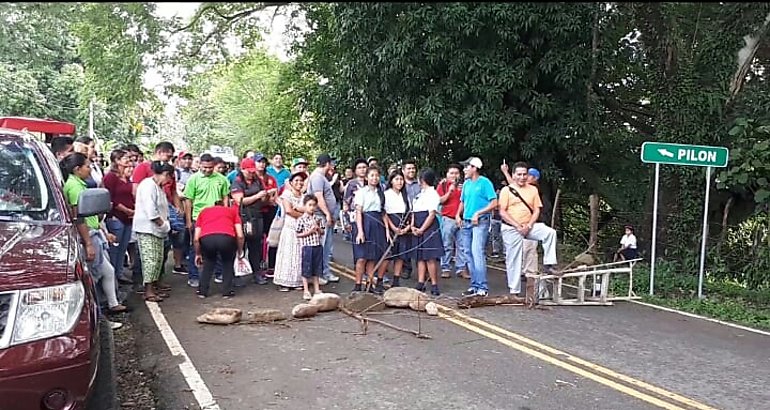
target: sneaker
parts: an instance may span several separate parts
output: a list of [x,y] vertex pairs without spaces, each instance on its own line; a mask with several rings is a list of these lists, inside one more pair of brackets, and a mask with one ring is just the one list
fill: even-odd
[[180,265],[182,266],[175,266],[173,269],[173,273],[175,274],[184,275],[188,275],[189,273],[187,269],[184,265]]
[[235,293],[232,291],[228,292],[230,293],[223,294],[223,299],[230,299],[234,297],[235,297]]
[[488,296],[488,292],[485,290],[477,290],[476,292],[476,296],[480,296],[484,297]]
[[219,283],[219,284],[223,283],[223,278],[220,276],[216,276],[218,277],[215,277],[214,281],[215,283]]
[[109,324],[112,330],[117,330],[123,327],[123,323],[117,322],[108,321]]
[[375,287],[370,289],[372,293],[376,295],[380,295],[384,294],[383,282],[379,282]]
[[442,270],[441,277],[442,278],[451,278],[451,274],[449,270]]
[[312,298],[312,296],[310,292],[309,291],[305,291],[303,294],[303,299],[307,301],[311,300]]
[[254,279],[254,283],[258,285],[264,285],[268,283],[268,281],[264,276],[260,275],[256,275]]
[[473,296],[477,295],[477,293],[476,289],[472,288],[470,288],[461,294],[465,297]]
[[425,283],[423,282],[418,282],[416,286],[415,287],[416,290],[421,291],[421,292],[425,290]]
[[439,285],[432,285],[431,290],[431,294],[434,296],[440,296],[440,292],[438,286]]
[[274,270],[270,269],[269,269],[264,272],[264,276],[269,279],[272,279],[274,276]]
[[399,287],[400,285],[400,277],[396,276],[392,279],[391,288],[395,287]]
[[352,292],[361,292],[362,288],[362,285],[360,284],[355,284],[353,289]]
[[319,277],[319,285],[323,286],[324,285],[328,284],[328,280],[325,278],[321,277],[320,279]]
[[200,286],[200,283],[198,279],[188,279],[187,284],[191,287],[196,288]]
[[335,282],[333,283],[339,282],[340,278],[332,273],[330,273],[328,277],[324,278],[328,281],[326,282]]

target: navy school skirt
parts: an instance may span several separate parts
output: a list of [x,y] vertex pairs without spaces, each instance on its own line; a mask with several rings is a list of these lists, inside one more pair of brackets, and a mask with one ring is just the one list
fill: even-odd
[[[438,221],[434,218],[432,223],[421,237],[415,237],[416,247],[416,259],[419,261],[426,261],[440,259],[444,256],[444,250],[441,232],[439,228]],[[417,228],[421,227],[429,215],[428,211],[414,212],[414,221]]]
[[[410,261],[415,257],[414,240],[414,236],[408,233],[403,235],[399,235],[391,250],[389,260],[397,260]],[[393,224],[398,227],[404,227],[409,221],[405,222],[402,226],[401,221],[403,218],[403,214],[387,214]],[[395,233],[391,231],[391,235],[395,237]]]
[[354,260],[364,259],[368,261],[378,261],[382,256],[388,246],[385,233],[385,228],[381,212],[364,212],[362,223],[365,241],[362,245],[356,242],[358,231],[354,224],[353,235],[353,252]]

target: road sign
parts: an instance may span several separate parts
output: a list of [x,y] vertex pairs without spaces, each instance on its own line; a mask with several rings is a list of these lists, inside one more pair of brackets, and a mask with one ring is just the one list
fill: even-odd
[[655,163],[677,165],[715,167],[726,167],[728,162],[728,149],[724,147],[718,147],[652,142],[644,142],[642,146],[641,161],[647,163]]

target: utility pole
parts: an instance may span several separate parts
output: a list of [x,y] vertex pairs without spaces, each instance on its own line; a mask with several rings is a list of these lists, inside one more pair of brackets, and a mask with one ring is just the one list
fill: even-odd
[[93,117],[94,113],[94,102],[93,97],[92,97],[89,103],[89,137],[94,140],[94,119]]

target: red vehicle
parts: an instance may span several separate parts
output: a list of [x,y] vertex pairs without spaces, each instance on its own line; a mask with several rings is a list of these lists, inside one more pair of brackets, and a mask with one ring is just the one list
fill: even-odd
[[21,117],[0,117],[0,128],[5,128],[24,131],[34,134],[40,134],[44,137],[40,139],[49,144],[53,138],[57,136],[70,136],[74,137],[76,129],[75,125],[71,123],[49,119],[41,119]]
[[[112,331],[107,321],[99,318],[94,284],[89,273],[78,232],[63,193],[63,179],[55,158],[44,143],[29,133],[0,127],[0,409],[38,410],[111,409],[116,407],[116,400],[112,353]],[[91,189],[84,192],[79,200],[78,217],[102,214],[110,209],[109,193],[103,189]]]

